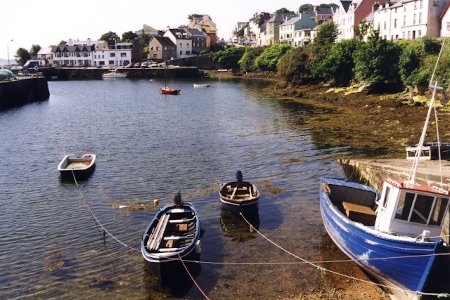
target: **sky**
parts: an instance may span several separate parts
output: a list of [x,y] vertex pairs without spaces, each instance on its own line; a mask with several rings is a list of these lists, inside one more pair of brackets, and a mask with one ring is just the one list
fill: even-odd
[[233,30],[238,22],[247,22],[255,13],[264,12],[272,13],[282,7],[296,12],[301,5],[306,4],[336,3],[337,0],[196,0],[189,1],[183,0],[166,0],[162,1],[148,0],[130,0],[126,1],[108,0],[86,0],[66,1],[44,0],[0,0],[1,23],[0,30],[0,58],[12,60],[18,48],[30,49],[32,45],[40,45],[42,48],[57,44],[62,40],[66,41],[71,38],[75,40],[97,39],[103,34],[110,31],[116,32],[120,37],[124,32],[140,30],[146,24],[156,29],[165,30],[168,26],[174,28],[188,23],[188,14],[208,14],[217,25],[218,36],[227,40],[231,37]]

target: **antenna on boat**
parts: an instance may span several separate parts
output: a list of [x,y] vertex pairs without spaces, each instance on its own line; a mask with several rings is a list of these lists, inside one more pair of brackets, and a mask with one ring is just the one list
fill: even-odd
[[436,91],[444,89],[438,85],[437,79],[434,84],[433,84],[437,67],[445,45],[446,38],[444,37],[438,57],[436,61],[434,69],[430,79],[429,88],[432,89],[432,98],[431,98],[427,115],[417,149],[411,170],[408,180],[409,183],[415,183],[415,179],[416,173],[422,150],[423,145],[425,140],[426,132],[428,127],[429,121],[431,115],[431,111],[434,109],[435,114],[436,128],[438,149],[439,157],[439,161],[441,181],[441,188],[443,185],[443,180],[441,160],[440,147],[440,141],[439,139],[437,111],[436,110],[435,101]]

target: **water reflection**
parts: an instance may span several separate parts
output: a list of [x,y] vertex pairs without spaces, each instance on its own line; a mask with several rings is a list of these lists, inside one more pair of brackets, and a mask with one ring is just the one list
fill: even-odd
[[[248,240],[256,238],[255,230],[252,228],[259,229],[260,223],[259,213],[258,206],[254,205],[252,208],[248,208],[241,212],[233,211],[222,207],[221,212],[220,220],[222,229],[224,236],[231,238],[232,241],[245,242]],[[241,215],[242,212],[244,219]],[[249,222],[251,225],[250,227]]]
[[184,297],[191,289],[194,285],[193,280],[197,280],[201,272],[201,264],[195,261],[199,260],[201,256],[197,255],[194,257],[190,257],[190,259],[182,262],[178,261],[167,262],[159,264],[156,266],[147,262],[144,263],[144,280],[146,283],[148,297],[153,299],[155,287],[151,283],[155,283],[155,275],[159,276],[159,288],[167,292],[176,297]]

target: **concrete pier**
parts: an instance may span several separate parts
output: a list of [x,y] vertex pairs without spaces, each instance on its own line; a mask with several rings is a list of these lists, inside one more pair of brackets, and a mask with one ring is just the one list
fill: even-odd
[[[389,178],[399,181],[407,180],[411,171],[412,160],[402,159],[340,159],[339,162],[342,166],[348,178],[365,183],[381,191],[384,179]],[[416,182],[426,185],[441,187],[441,173],[438,160],[421,160],[416,171]],[[450,161],[444,160],[441,165],[442,167],[442,181],[444,184],[442,188],[446,190],[450,190]],[[450,220],[449,212],[444,222],[442,234],[444,239],[448,244],[450,231]]]

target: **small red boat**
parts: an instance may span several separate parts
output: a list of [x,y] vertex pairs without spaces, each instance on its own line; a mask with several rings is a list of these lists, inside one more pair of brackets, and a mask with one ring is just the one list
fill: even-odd
[[178,95],[180,94],[180,90],[174,89],[172,89],[166,86],[167,87],[162,87],[161,90],[161,94],[172,95]]

